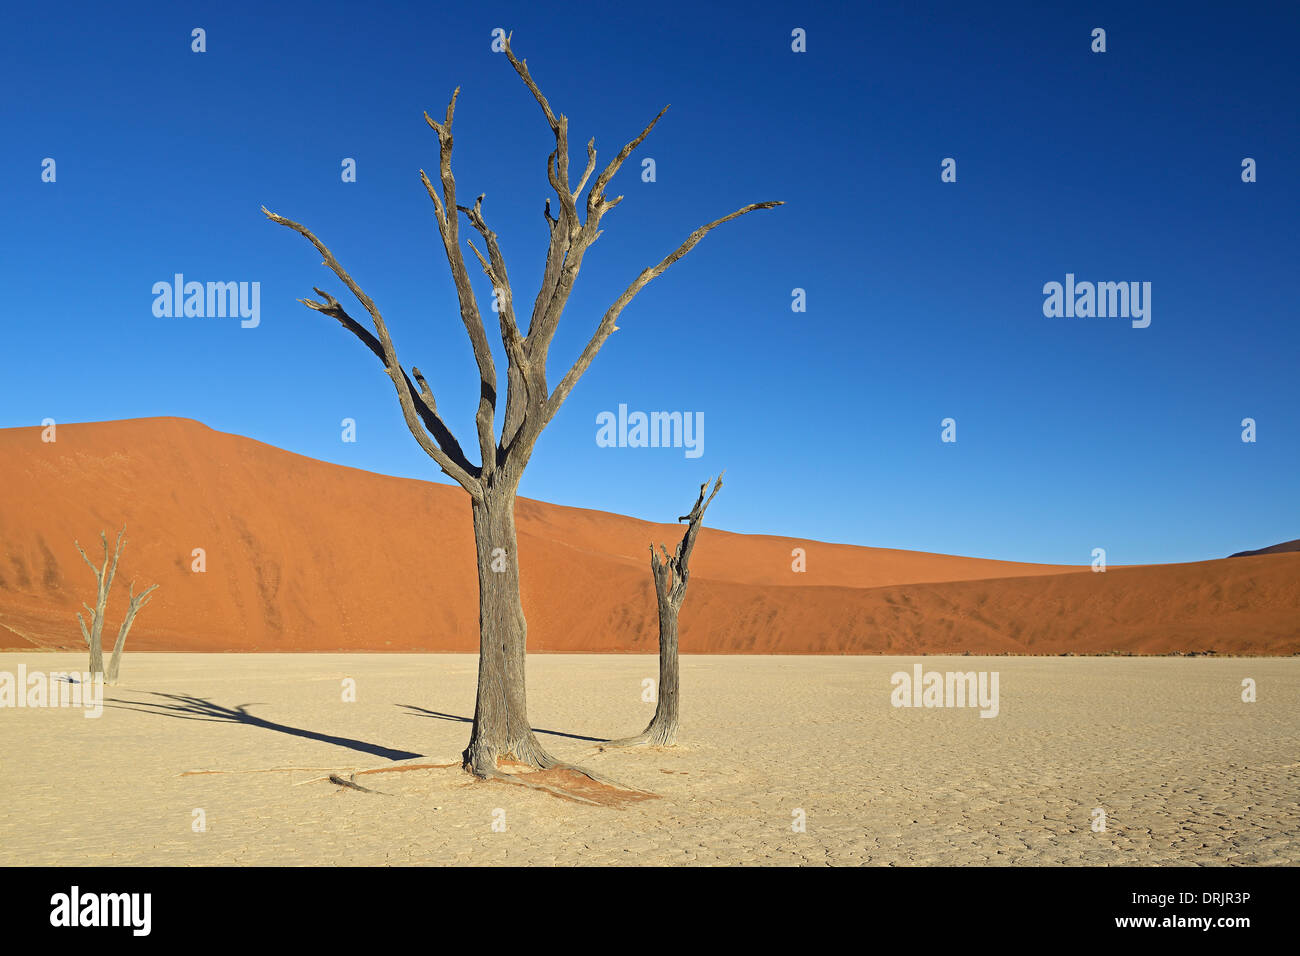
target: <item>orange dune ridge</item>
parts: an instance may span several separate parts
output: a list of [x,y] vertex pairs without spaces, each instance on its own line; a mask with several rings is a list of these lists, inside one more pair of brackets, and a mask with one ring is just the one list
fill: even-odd
[[[125,522],[128,541],[109,606],[105,643],[112,644],[131,580],[162,585],[131,630],[128,651],[477,651],[477,588],[468,497],[455,486],[385,476],[311,459],[183,419],[156,418],[58,426],[56,443],[42,443],[39,428],[0,429],[0,648],[82,649],[75,613],[94,594],[94,579],[72,544],[76,538],[96,560],[101,528],[112,536]],[[1300,654],[1300,553],[1286,552],[1174,565],[1114,568],[1097,575],[1087,567],[1036,565],[706,530],[697,544],[680,637],[684,653],[1166,653],[1214,650],[1221,654]],[[654,653],[658,633],[647,551],[650,542],[676,543],[682,527],[520,499],[516,513],[530,651]],[[791,572],[791,550],[806,549],[807,573]],[[206,551],[206,572],[191,571],[195,547]]]

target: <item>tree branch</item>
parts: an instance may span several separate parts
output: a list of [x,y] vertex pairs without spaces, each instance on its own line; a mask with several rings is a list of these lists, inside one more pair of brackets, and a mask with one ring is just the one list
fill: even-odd
[[[566,213],[575,229],[578,223],[574,194],[570,187],[568,170],[569,166],[567,131],[567,119],[562,113],[558,118],[554,113],[547,99],[529,73],[526,61],[519,60],[513,53],[510,34],[505,38],[504,48],[507,58],[540,106],[556,140],[556,149],[548,161],[548,177],[562,205],[562,221]],[[594,156],[594,139],[589,147],[589,157]]]
[[581,194],[586,184],[595,168],[596,162],[596,152],[593,138],[587,143],[588,161],[587,166],[581,179],[573,191],[575,197]]
[[472,289],[459,242],[459,219],[456,215],[456,186],[451,167],[453,143],[452,128],[455,106],[459,91],[459,86],[452,94],[442,123],[437,122],[425,112],[426,123],[437,133],[440,149],[440,179],[443,194],[440,199],[424,169],[420,171],[421,179],[435,207],[436,220],[458,297],[461,316],[471,343],[481,379],[480,399],[476,416],[476,426],[482,462],[481,471],[485,481],[496,465],[495,412],[497,394],[495,365],[477,302]]
[[[528,336],[530,355],[536,360],[544,362],[586,251],[601,235],[599,224],[604,214],[619,204],[624,197],[620,195],[611,200],[606,200],[605,187],[631,154],[646,138],[669,108],[667,104],[646,126],[639,135],[625,145],[599,175],[588,194],[586,221],[566,238],[563,255],[556,260],[554,278],[543,284],[543,290],[550,293],[544,309],[535,312]],[[593,138],[588,145],[588,167],[574,195],[575,201],[595,166],[596,158]],[[552,259],[548,256],[548,280],[551,272]],[[574,212],[573,223],[578,222]],[[553,233],[552,246],[556,242]]]
[[[74,543],[85,562],[95,575],[97,580],[101,580],[102,574],[101,569],[92,563],[80,545],[78,541],[74,539]],[[105,560],[107,560],[107,555],[105,552]]]
[[101,574],[101,586],[105,595],[109,593],[115,575],[121,550],[124,544],[123,538],[125,525],[116,537],[111,564],[109,564],[107,539],[105,533],[101,530],[101,536],[105,557],[105,564],[107,579],[105,583]]
[[517,325],[513,304],[513,294],[504,257],[498,243],[497,234],[488,227],[482,215],[482,202],[485,195],[479,195],[473,207],[458,206],[483,238],[488,252],[487,260],[470,244],[493,288],[498,300],[498,311],[502,340],[509,355],[512,351],[521,355],[522,338]]
[[[380,358],[390,379],[394,385],[408,428],[421,446],[443,471],[458,482],[477,500],[482,499],[482,490],[477,478],[466,465],[463,453],[453,438],[447,447],[455,452],[462,461],[458,462],[421,427],[425,420],[416,409],[415,392],[398,359],[395,348],[381,314],[373,302],[342,267],[334,256],[312,232],[300,224],[275,214],[263,207],[263,212],[268,218],[297,232],[307,238],[323,257],[323,264],[331,269],[367,310],[374,323],[379,347],[376,351],[372,342],[367,340],[368,332],[347,315],[333,298],[317,290],[327,301],[320,303],[301,300],[311,308],[333,316],[362,339]],[[440,431],[450,438],[449,433],[439,419]]]
[[623,310],[642,289],[690,251],[714,228],[752,211],[772,208],[784,204],[778,200],[747,205],[730,214],[698,228],[675,250],[655,266],[644,270],[608,309],[584,350],[552,393],[547,403],[543,425],[552,419],[612,332],[617,330],[616,321]]
[[[457,440],[437,412],[434,397],[428,385],[419,375],[418,368],[411,371],[419,379],[421,388],[418,392],[403,370],[403,384],[411,396],[422,423],[449,457],[468,474],[473,474],[477,469],[469,462]],[[354,334],[386,366],[385,353],[381,342],[350,315],[332,295],[318,288],[313,289],[324,301],[318,302],[305,298],[297,300],[309,308],[334,318],[346,329]]]
[[[547,99],[531,76],[526,63],[516,57],[511,46],[511,37],[506,36],[504,50],[510,62],[540,106],[555,138],[555,149],[547,159],[547,175],[560,203],[559,219],[551,219],[548,200],[545,212],[550,231],[550,236],[542,281],[534,306],[526,341],[527,354],[537,367],[544,391],[546,353],[580,265],[583,253],[595,236],[581,237],[583,227],[576,208],[576,192],[570,188],[567,117],[555,115]],[[588,168],[581,181],[578,193],[584,186],[595,164],[594,138],[588,145]]]
[[506,413],[497,454],[507,448],[523,422],[527,409],[535,392],[539,403],[545,399],[546,389],[544,380],[535,386],[531,382],[531,363],[525,350],[525,341],[518,328],[513,303],[513,292],[503,254],[497,240],[497,234],[488,227],[482,215],[482,202],[484,197],[480,194],[473,207],[459,207],[483,238],[488,254],[486,259],[473,244],[469,243],[487,277],[492,284],[499,317],[500,330],[508,361]]
[[699,495],[689,514],[678,518],[679,522],[686,520],[689,525],[671,557],[663,544],[659,545],[665,559],[661,564],[651,545],[652,566],[657,588],[662,590],[662,596],[668,598],[675,607],[679,607],[684,597],[689,578],[689,560],[707,507],[722,488],[724,471],[714,481],[714,486],[706,501],[705,494],[710,484],[707,480],[701,485]]
[[134,593],[134,581],[129,586],[129,598],[128,609],[120,628],[114,646],[113,655],[120,655],[131,626],[138,611],[148,604],[151,599],[151,593],[158,588],[158,584],[151,585],[138,595]]
[[704,514],[713,499],[723,487],[724,470],[715,479],[713,488],[706,501],[705,494],[709,481],[704,482],[701,486],[699,495],[695,504],[688,515],[679,517],[677,522],[688,521],[688,526],[676,552],[676,563],[684,580],[687,572],[687,567]]
[[637,137],[626,144],[602,172],[593,185],[587,200],[587,225],[593,229],[598,224],[601,216],[623,199],[622,195],[609,202],[605,202],[605,187],[621,167],[624,162],[640,143],[644,141],[660,119],[670,108],[670,104],[664,107],[647,125]]

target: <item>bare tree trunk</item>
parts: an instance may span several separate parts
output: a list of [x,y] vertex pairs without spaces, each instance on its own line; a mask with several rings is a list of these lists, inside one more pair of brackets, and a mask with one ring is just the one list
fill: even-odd
[[660,587],[659,580],[660,574],[655,572],[659,622],[659,678],[656,710],[651,722],[643,734],[650,745],[669,746],[675,744],[679,721],[679,678],[678,623],[680,604],[674,605],[667,595],[667,589]]
[[108,567],[107,552],[105,562],[105,569],[99,572],[96,606],[92,609],[83,602],[83,605],[91,615],[90,633],[87,642],[89,646],[89,671],[92,675],[104,672],[102,637],[109,588],[115,571],[116,557],[115,553],[112,568]]
[[719,475],[706,501],[705,495],[709,482],[702,484],[696,503],[689,514],[678,519],[688,521],[687,529],[674,554],[670,556],[661,544],[662,562],[651,544],[651,568],[656,592],[659,626],[659,679],[656,711],[650,723],[642,733],[633,737],[605,742],[602,747],[647,745],[670,746],[675,743],[679,724],[680,683],[679,676],[678,621],[689,578],[689,561],[705,510],[722,487],[722,476]]
[[114,685],[118,682],[120,669],[120,662],[122,646],[124,642],[119,640],[115,645],[105,672],[105,683],[109,685]]
[[89,651],[89,663],[88,668],[91,675],[104,673],[104,667],[102,647],[102,640],[97,632],[91,639]]
[[538,743],[527,716],[525,671],[527,627],[521,604],[515,516],[515,489],[508,486],[489,489],[482,502],[472,503],[479,585],[480,623],[480,647],[477,698],[471,739],[462,757],[466,769],[482,777],[495,774],[499,758],[507,758],[546,769],[558,762]]
[[112,685],[117,683],[119,675],[121,657],[127,636],[139,609],[149,602],[151,592],[156,589],[159,585],[152,585],[139,594],[135,595],[132,582],[129,588],[129,601],[127,613],[120,627],[111,655],[105,678],[106,683]]

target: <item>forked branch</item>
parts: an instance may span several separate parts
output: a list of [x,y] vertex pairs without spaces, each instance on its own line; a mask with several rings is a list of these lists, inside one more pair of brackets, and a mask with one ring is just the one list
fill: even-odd
[[390,379],[393,383],[409,430],[424,450],[447,474],[458,482],[476,499],[482,499],[481,486],[454,438],[442,447],[430,432],[440,433],[450,439],[450,433],[438,419],[438,429],[425,430],[426,419],[417,409],[417,400],[422,397],[416,392],[399,361],[396,351],[382,316],[372,300],[361,289],[324,244],[306,227],[261,207],[264,214],[271,220],[295,231],[307,238],[323,257],[323,264],[331,269],[367,310],[373,320],[376,335],[372,335],[346,313],[334,298],[316,289],[325,301],[300,300],[310,308],[332,316],[361,339],[381,360]]
[[642,289],[690,251],[713,229],[722,224],[756,210],[773,208],[784,203],[780,201],[769,201],[746,205],[732,213],[696,229],[679,247],[653,267],[643,270],[640,274],[608,309],[583,351],[548,399],[544,424],[552,419],[611,334],[618,329],[616,322],[621,313]]
[[[697,500],[688,515],[679,517],[678,522],[685,521],[689,523],[671,558],[661,543],[660,548],[663,552],[665,561],[661,564],[652,544],[650,549],[652,569],[658,586],[662,575],[664,585],[668,586],[667,594],[674,604],[680,606],[689,578],[689,560],[707,508],[723,486],[724,471],[715,479],[712,491],[705,497],[709,484],[708,480],[702,484]],[[668,573],[663,574],[661,567]]]

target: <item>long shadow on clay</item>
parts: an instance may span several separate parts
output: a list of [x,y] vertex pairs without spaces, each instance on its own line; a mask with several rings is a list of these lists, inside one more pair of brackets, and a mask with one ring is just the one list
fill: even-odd
[[104,705],[183,719],[239,723],[348,748],[377,757],[395,761],[423,756],[417,753],[389,748],[353,739],[323,734],[281,724],[251,715],[247,709],[257,704],[246,704],[235,707],[226,707],[203,698],[186,695],[151,692],[154,697],[164,699],[159,701],[124,701],[111,699]]
[[[444,713],[407,704],[399,704],[398,706],[413,712],[415,715],[466,723],[472,723],[472,718]],[[532,728],[534,733],[592,742],[605,742],[606,738],[598,738],[536,728]]]

